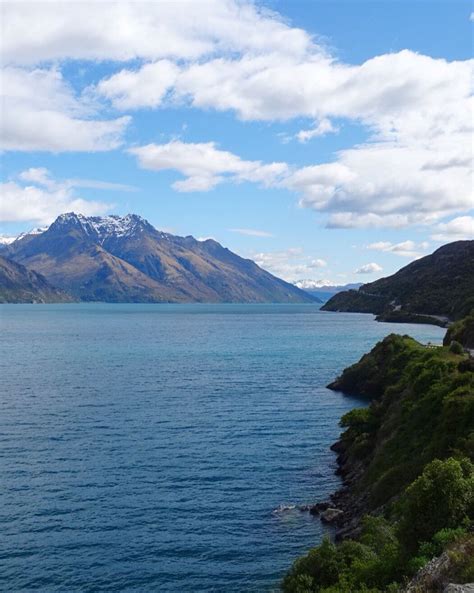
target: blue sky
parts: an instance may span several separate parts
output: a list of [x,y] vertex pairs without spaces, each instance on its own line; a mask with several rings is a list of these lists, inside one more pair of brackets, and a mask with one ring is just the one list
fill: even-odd
[[174,2],[113,3],[3,3],[2,78],[2,194],[0,206],[0,234],[10,235],[48,223],[66,209],[96,214],[136,212],[158,227],[177,234],[211,237],[288,280],[368,281],[387,274],[448,241],[473,237],[470,77],[472,73],[472,36],[471,3],[462,1],[379,1],[337,0],[248,2],[229,0],[178,1]]

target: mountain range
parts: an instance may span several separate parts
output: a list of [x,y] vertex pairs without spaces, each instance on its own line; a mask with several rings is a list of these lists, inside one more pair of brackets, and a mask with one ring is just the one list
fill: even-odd
[[0,255],[42,275],[53,286],[70,294],[75,300],[90,301],[121,302],[252,302],[308,303],[317,302],[317,298],[261,269],[251,260],[242,258],[211,239],[200,241],[191,236],[181,237],[157,230],[146,220],[135,214],[124,216],[86,217],[80,214],[68,213],[59,216],[47,229],[39,229],[0,246]]
[[336,285],[332,284],[327,280],[318,280],[305,279],[294,282],[294,285],[320,300],[324,302],[328,301],[334,294],[345,291],[359,289],[362,285],[362,283],[351,283],[343,285]]
[[321,309],[329,311],[363,312],[376,314],[381,321],[422,321],[424,316],[432,316],[431,320],[438,318],[440,323],[464,317],[474,306],[474,241],[467,240],[454,242],[441,247],[434,252],[407,265],[391,276],[363,285],[357,290],[344,291],[333,296]]

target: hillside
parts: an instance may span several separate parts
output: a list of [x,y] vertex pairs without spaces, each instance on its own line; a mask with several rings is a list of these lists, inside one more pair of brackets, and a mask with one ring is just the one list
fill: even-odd
[[199,241],[191,237],[180,237],[159,231],[138,215],[95,217],[85,217],[78,214],[70,213],[59,216],[48,229],[36,234],[28,234],[3,247],[4,255],[39,272],[55,285],[86,301],[131,302],[249,302],[311,303],[317,300],[305,292],[259,268],[254,262],[240,257],[213,240]]
[[41,275],[21,265],[1,256],[0,257],[0,303],[44,303],[69,302],[73,300],[70,296],[62,291],[55,288]]
[[370,406],[356,409],[343,416],[340,424],[345,430],[333,448],[338,454],[339,473],[345,485],[326,505],[330,507],[338,533],[339,545],[326,541],[295,563],[283,582],[284,593],[314,593],[402,591],[404,582],[446,549],[443,572],[437,583],[418,590],[426,593],[443,590],[439,583],[474,581],[474,558],[461,554],[458,550],[474,549],[474,537],[469,533],[474,517],[474,368],[467,354],[452,347],[426,347],[407,336],[389,335],[357,363],[344,371],[328,388],[367,397]]
[[466,315],[474,305],[474,241],[457,241],[440,248],[430,255],[410,263],[393,275],[361,286],[358,291],[346,291],[336,294],[321,309],[328,311],[339,311],[372,313],[380,316],[381,321],[430,321],[417,318],[418,315],[437,316],[442,318],[457,319]]

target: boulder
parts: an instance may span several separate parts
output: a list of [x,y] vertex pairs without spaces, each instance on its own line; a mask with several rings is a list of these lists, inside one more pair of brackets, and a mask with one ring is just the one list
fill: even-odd
[[328,502],[320,502],[311,506],[309,510],[310,514],[314,516],[320,515],[321,513],[325,511],[330,507],[330,503]]
[[333,523],[341,517],[345,513],[341,510],[336,508],[328,508],[323,512],[321,514],[321,520],[325,523]]

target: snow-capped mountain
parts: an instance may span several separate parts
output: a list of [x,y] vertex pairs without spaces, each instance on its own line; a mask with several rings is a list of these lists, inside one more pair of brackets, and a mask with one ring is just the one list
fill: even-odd
[[346,290],[357,289],[363,284],[361,283],[351,283],[344,285],[337,285],[329,280],[323,279],[319,280],[305,279],[297,281],[293,284],[303,290],[312,292],[313,291],[321,291],[329,293],[334,293],[341,292]]
[[1,254],[44,275],[53,285],[68,291],[78,299],[117,302],[309,302],[317,300],[307,293],[259,268],[253,261],[241,258],[213,240],[198,241],[193,236],[181,237],[158,231],[147,221],[138,215],[89,217],[73,213],[67,213],[58,217],[47,229],[35,234],[29,233],[7,245],[1,247]]
[[69,213],[65,213],[57,218],[53,224],[56,229],[80,228],[84,233],[92,238],[96,239],[101,243],[107,239],[116,238],[123,238],[130,237],[148,231],[160,234],[161,238],[165,238],[167,234],[157,230],[150,223],[140,216],[135,214],[128,214],[124,216],[111,215],[100,217],[87,217],[81,214]]
[[18,237],[4,236],[0,236],[0,245],[8,245],[14,242],[17,238]]
[[46,225],[45,227],[30,229],[32,230],[21,233],[17,236],[0,236],[0,245],[9,245],[20,239],[21,239],[27,236],[37,235],[42,233],[48,229]]

